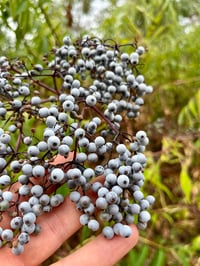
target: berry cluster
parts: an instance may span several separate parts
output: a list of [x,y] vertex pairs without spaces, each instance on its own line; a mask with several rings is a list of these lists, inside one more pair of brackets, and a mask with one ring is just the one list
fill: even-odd
[[[64,187],[71,200],[82,213],[80,217],[80,223],[93,231],[101,231],[106,238],[111,239],[115,234],[125,237],[130,236],[131,230],[128,225],[135,223],[141,229],[145,229],[151,216],[147,210],[154,202],[154,197],[150,195],[145,196],[141,190],[144,183],[143,171],[146,164],[146,159],[143,153],[149,141],[145,132],[141,130],[134,134],[121,130],[125,119],[129,120],[139,116],[141,107],[144,103],[143,96],[152,92],[152,87],[146,84],[144,76],[138,72],[139,60],[145,50],[143,46],[113,44],[94,38],[84,37],[73,44],[69,36],[63,38],[63,46],[53,49],[49,54],[44,56],[44,64],[37,64],[28,68],[21,60],[10,61],[4,57],[0,57],[0,211],[1,220],[5,219],[9,225],[5,228],[0,227],[0,247],[9,244],[14,254],[22,254],[25,245],[29,242],[31,234],[39,233],[41,229],[37,221],[37,217],[59,205],[64,201],[64,195],[58,189]],[[133,51],[129,53],[122,50],[127,47]],[[56,163],[58,158],[63,159]]]

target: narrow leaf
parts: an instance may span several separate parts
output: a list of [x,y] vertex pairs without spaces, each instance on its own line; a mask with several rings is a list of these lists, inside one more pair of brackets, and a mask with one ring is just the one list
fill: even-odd
[[141,266],[145,265],[145,261],[147,260],[149,253],[149,248],[146,244],[145,247],[144,245],[140,251],[137,261],[136,260],[135,265],[140,266]]
[[165,264],[165,256],[166,258],[165,252],[161,249],[160,249],[156,251],[150,264],[150,266],[164,266]]
[[191,191],[192,187],[191,180],[188,174],[187,169],[185,165],[182,165],[182,169],[180,175],[180,182],[181,188],[185,196],[185,199],[187,203],[189,203],[191,198]]

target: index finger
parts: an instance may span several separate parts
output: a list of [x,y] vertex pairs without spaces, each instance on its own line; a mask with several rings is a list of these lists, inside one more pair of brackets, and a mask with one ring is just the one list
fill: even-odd
[[17,256],[11,253],[10,249],[5,247],[0,250],[0,261],[4,262],[4,266],[19,266],[24,265],[35,266],[39,264],[51,255],[55,250],[59,248],[62,243],[73,234],[81,227],[79,220],[80,213],[75,209],[73,204],[67,196],[64,202],[51,213],[46,213],[40,217],[38,217],[38,223],[41,225],[42,229],[39,235],[35,236],[31,236],[31,240],[25,247],[25,252],[19,256]]

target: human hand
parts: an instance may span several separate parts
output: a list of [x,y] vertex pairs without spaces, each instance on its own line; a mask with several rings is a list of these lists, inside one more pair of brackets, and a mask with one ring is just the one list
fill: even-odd
[[[20,266],[24,265],[35,266],[40,264],[58,249],[62,244],[66,240],[76,232],[81,226],[79,220],[80,213],[74,206],[74,205],[67,196],[62,205],[56,208],[50,213],[46,213],[37,218],[38,224],[40,224],[42,229],[39,235],[35,236],[31,236],[31,241],[26,245],[24,253],[18,256],[12,254],[9,248],[5,247],[0,249],[0,261],[5,266]],[[123,238],[119,236],[115,236],[112,240],[107,240],[103,235],[99,235],[83,246],[68,256],[53,264],[54,266],[77,265],[88,266],[86,265],[105,266],[111,266],[121,259],[130,249],[134,247],[138,240],[138,231],[134,225],[132,225],[132,235],[128,238]]]
[[[42,228],[42,230],[40,234],[36,236],[32,236],[30,243],[26,245],[24,253],[18,256],[12,254],[10,250],[5,247],[0,250],[0,261],[5,266],[20,266],[24,265],[35,266],[40,264],[58,249],[62,243],[76,232],[81,227],[79,220],[80,213],[74,208],[73,204],[68,197],[67,197],[63,204],[57,208],[56,207],[52,213],[47,213],[38,218],[38,221]],[[89,265],[102,266],[111,266],[122,258],[130,249],[134,247],[138,239],[138,232],[135,226],[132,226],[132,235],[128,238],[123,238],[116,235],[112,240],[108,240],[101,234],[70,255],[53,264],[54,266],[75,265],[73,266],[80,265],[85,266]]]

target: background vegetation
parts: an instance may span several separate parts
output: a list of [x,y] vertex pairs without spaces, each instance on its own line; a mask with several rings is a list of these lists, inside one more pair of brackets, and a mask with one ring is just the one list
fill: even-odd
[[[160,265],[200,265],[200,137],[200,78],[199,74],[200,64],[200,44],[199,40],[200,32],[200,0],[174,0],[111,0],[97,1],[87,0],[83,1],[45,0],[2,0],[0,7],[0,54],[5,55],[13,60],[22,59],[28,64],[39,63],[42,59],[42,55],[61,42],[64,35],[70,35],[74,38],[84,34],[100,36],[105,39],[111,38],[120,43],[136,42],[147,47],[148,52],[144,58],[144,64],[139,66],[145,74],[148,84],[152,84],[154,88],[154,93],[146,99],[146,103],[143,109],[143,116],[132,125],[134,130],[141,129],[147,130],[150,138],[150,144],[146,153],[149,163],[145,173],[146,177],[145,191],[154,195],[157,200],[152,211],[152,220],[147,229],[140,233],[140,240],[138,244],[118,265]],[[88,233],[84,228],[66,242],[53,256],[43,263],[43,266],[48,265],[68,253],[86,240]]]

